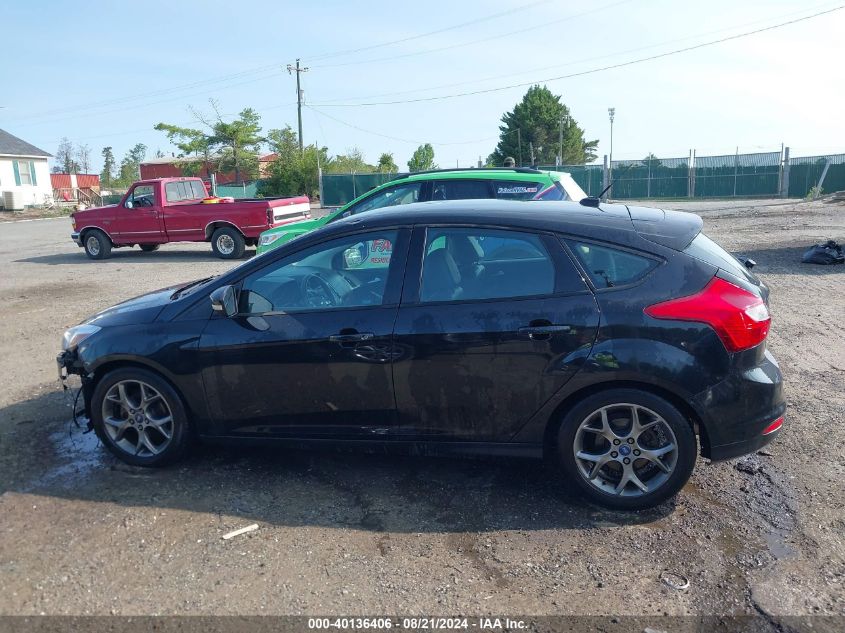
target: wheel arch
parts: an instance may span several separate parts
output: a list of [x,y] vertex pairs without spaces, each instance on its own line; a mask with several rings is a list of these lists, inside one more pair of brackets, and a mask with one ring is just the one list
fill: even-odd
[[214,220],[207,224],[204,231],[205,235],[205,241],[211,241],[212,236],[215,231],[220,228],[231,228],[238,232],[245,240],[247,239],[242,230],[236,225],[230,221],[226,220]]
[[84,242],[86,238],[87,234],[94,230],[98,230],[102,232],[109,240],[114,247],[115,242],[111,235],[103,228],[95,225],[91,225],[83,228],[79,231],[79,241],[84,247]]
[[116,370],[128,368],[137,368],[152,372],[167,383],[175,392],[188,416],[189,427],[194,427],[192,422],[195,413],[185,395],[171,375],[165,370],[156,364],[133,357],[121,357],[117,358],[111,358],[97,365],[89,374],[89,378],[83,382],[83,390],[86,414],[90,420],[91,415],[90,404],[93,393],[100,381],[109,373]]
[[701,456],[710,457],[710,443],[705,424],[699,415],[686,399],[665,388],[650,383],[627,380],[611,380],[586,386],[569,395],[553,409],[547,420],[544,432],[543,448],[545,457],[549,457],[556,445],[557,432],[567,411],[584,399],[597,393],[612,389],[628,388],[641,390],[663,398],[675,406],[688,421],[699,438]]

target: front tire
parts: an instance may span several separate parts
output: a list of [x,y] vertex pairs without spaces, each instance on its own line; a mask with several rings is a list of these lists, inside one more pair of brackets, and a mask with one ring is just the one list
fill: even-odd
[[84,234],[83,244],[86,255],[90,258],[96,260],[102,260],[110,257],[112,246],[111,241],[105,233],[97,229],[92,229]]
[[564,417],[558,432],[557,453],[560,466],[569,479],[573,480],[584,497],[600,505],[617,510],[639,510],[653,507],[676,495],[690,478],[697,456],[697,446],[695,434],[690,424],[676,407],[662,397],[637,389],[612,389],[589,396],[575,405]]
[[141,244],[140,247],[142,251],[147,252],[152,252],[156,251],[160,248],[160,244]]
[[239,231],[231,227],[222,227],[214,231],[211,239],[212,249],[216,256],[223,259],[239,259],[243,257],[245,250],[245,239]]
[[95,432],[104,445],[116,456],[130,465],[149,467],[165,465],[178,459],[183,453],[190,437],[188,416],[180,398],[171,385],[157,374],[141,368],[128,367],[110,372],[99,381],[93,392],[90,405],[92,420]]

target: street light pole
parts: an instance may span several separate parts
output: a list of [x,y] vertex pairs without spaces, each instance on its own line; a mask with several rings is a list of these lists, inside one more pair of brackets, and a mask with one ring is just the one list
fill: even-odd
[[610,156],[609,181],[610,188],[608,197],[612,197],[613,171],[613,126],[615,115],[615,107],[609,107],[608,112],[610,123]]

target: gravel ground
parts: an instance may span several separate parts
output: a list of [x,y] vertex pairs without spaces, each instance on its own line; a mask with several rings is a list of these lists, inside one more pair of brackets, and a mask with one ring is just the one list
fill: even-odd
[[[553,485],[540,464],[514,460],[423,459],[350,453],[201,448],[180,466],[156,471],[126,467],[71,425],[69,408],[56,383],[54,358],[62,331],[98,309],[161,286],[224,271],[232,265],[213,258],[207,245],[168,244],[156,253],[119,249],[109,261],[91,262],[70,242],[67,218],[0,224],[0,376],[0,587],[0,614],[495,614],[762,615],[761,621],[784,615],[845,615],[845,341],[843,327],[845,268],[799,265],[802,249],[823,238],[845,242],[845,205],[757,200],[753,203],[670,203],[702,213],[706,231],[730,250],[756,259],[760,275],[771,285],[774,325],[768,342],[785,374],[789,406],[786,427],[779,440],[759,454],[732,462],[699,465],[677,501],[645,514],[617,513],[590,507]],[[223,533],[253,523],[260,529],[224,542]],[[690,587],[678,591],[668,585],[685,578]]]

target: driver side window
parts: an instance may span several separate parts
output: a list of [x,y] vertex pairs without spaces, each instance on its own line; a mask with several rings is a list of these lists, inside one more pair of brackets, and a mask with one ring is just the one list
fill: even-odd
[[397,233],[396,229],[344,237],[308,248],[255,272],[244,280],[239,298],[238,313],[253,315],[329,309],[375,306],[383,304]]
[[140,185],[135,187],[127,198],[125,205],[126,208],[149,207],[155,206],[155,195],[152,185]]

